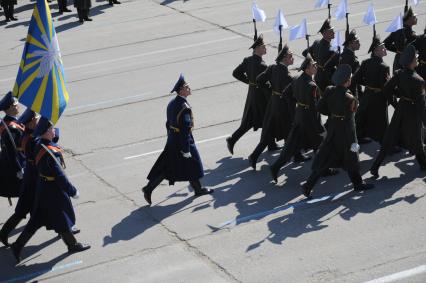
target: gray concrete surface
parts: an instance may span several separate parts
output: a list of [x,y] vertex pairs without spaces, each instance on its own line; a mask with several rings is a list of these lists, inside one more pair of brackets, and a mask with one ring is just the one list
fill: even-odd
[[[61,143],[66,150],[67,174],[81,193],[80,199],[74,201],[80,233],[77,239],[92,244],[92,250],[68,256],[65,245],[52,232],[41,229],[23,251],[24,261],[16,267],[10,249],[0,246],[0,282],[246,282],[365,282],[424,265],[426,261],[426,226],[425,177],[412,157],[402,153],[389,158],[373,191],[355,194],[345,173],[323,180],[314,190],[314,202],[305,202],[298,185],[308,177],[311,161],[304,164],[290,164],[280,171],[279,185],[272,184],[267,166],[279,153],[263,153],[256,173],[248,168],[247,157],[258,143],[260,132],[250,132],[237,143],[234,156],[229,156],[224,139],[239,126],[247,88],[231,76],[232,69],[248,54],[253,34],[250,8],[252,2],[247,0],[123,0],[123,4],[111,7],[101,0],[93,1],[92,22],[78,25],[75,11],[59,16],[55,4],[51,4],[66,73],[70,97],[69,105],[58,124],[62,130]],[[165,108],[171,97],[169,93],[180,72],[184,72],[194,92],[189,99],[195,114],[195,134],[206,172],[203,184],[216,190],[214,195],[195,198],[185,182],[169,187],[165,181],[153,194],[153,207],[147,207],[140,190],[150,169],[165,143]],[[271,31],[277,9],[282,8],[290,26],[298,24],[306,16],[312,41],[327,14],[326,9],[314,10],[314,0],[258,0],[257,4],[266,12],[268,20],[257,25],[268,43],[267,63],[273,63],[279,38]],[[13,85],[32,10],[32,3],[24,0],[17,7],[19,21],[7,24],[0,23],[0,93],[6,93]],[[370,1],[350,1],[350,25],[358,30],[362,45],[358,55],[361,60],[368,57],[367,52],[373,31],[361,21]],[[378,33],[385,39],[385,28],[404,6],[403,0],[375,0]],[[371,178],[368,170],[378,149],[377,144],[367,144],[360,155],[363,178]],[[421,34],[425,25],[426,0],[415,7],[419,20],[415,30]],[[296,67],[301,61],[301,53],[306,45],[305,39],[288,43],[296,55]],[[0,200],[0,226],[13,212],[5,200]],[[426,272],[400,279],[400,282],[426,282]],[[332,21],[337,30],[344,30],[345,22]],[[24,225],[24,221],[10,239],[14,241]],[[385,61],[391,66],[394,54],[389,54]],[[284,30],[284,42],[288,40],[288,30]]]

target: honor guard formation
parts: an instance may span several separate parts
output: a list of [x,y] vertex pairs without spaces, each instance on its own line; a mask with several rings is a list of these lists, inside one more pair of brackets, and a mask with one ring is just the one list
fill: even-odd
[[[348,23],[344,40],[332,46],[337,35],[330,18],[325,19],[318,32],[323,37],[309,45],[309,35],[305,34],[308,44],[306,50],[293,50],[281,39],[275,62],[269,66],[263,59],[268,45],[263,34],[258,35],[256,26],[253,43],[248,46],[251,51],[232,72],[233,77],[247,86],[247,94],[240,125],[224,142],[231,156],[241,137],[251,130],[261,130],[260,139],[249,156],[247,167],[255,171],[259,157],[265,149],[270,152],[280,152],[270,163],[267,173],[273,183],[277,185],[280,172],[290,162],[298,163],[302,166],[312,159],[310,174],[299,187],[300,194],[309,199],[316,193],[315,186],[320,179],[339,174],[339,169],[346,171],[355,191],[373,190],[375,185],[362,179],[359,155],[364,144],[375,142],[379,150],[369,168],[373,181],[383,175],[380,169],[387,157],[403,151],[415,156],[420,170],[426,172],[426,165],[424,128],[426,121],[425,83],[426,77],[426,34],[415,34],[412,28],[417,24],[417,16],[411,7],[407,7],[402,17],[402,26],[394,30],[382,41],[375,29],[368,52],[370,57],[360,62],[356,54],[360,47],[360,39],[355,29],[350,31]],[[69,254],[90,249],[89,245],[80,243],[75,235],[81,231],[75,226],[76,220],[72,200],[79,198],[79,192],[67,176],[63,150],[59,144],[59,129],[54,126],[63,109],[49,117],[29,106],[20,116],[18,99],[23,105],[29,94],[18,88],[1,97],[0,109],[4,114],[0,126],[0,195],[12,202],[12,198],[18,198],[14,211],[0,229],[0,242],[11,251],[18,264],[26,245],[39,228],[44,227],[57,233],[65,244]],[[173,96],[165,109],[167,140],[164,148],[147,176],[148,182],[142,188],[142,194],[148,205],[152,204],[154,191],[164,179],[172,186],[177,182],[189,182],[195,196],[214,194],[214,190],[202,186],[202,179],[205,173],[193,133],[197,111],[190,106],[191,87],[181,73],[171,92]],[[89,14],[92,0],[75,0],[79,22],[90,21]],[[17,20],[14,16],[15,0],[0,0],[6,22]],[[15,242],[9,243],[9,237],[23,219],[28,221]],[[59,13],[69,12],[67,0],[58,0]],[[390,51],[394,56],[393,66],[388,66],[383,59]],[[295,66],[295,54],[303,54],[304,58],[300,65]],[[388,112],[389,105],[394,109],[391,118]],[[109,0],[110,5],[121,3],[116,0]]]

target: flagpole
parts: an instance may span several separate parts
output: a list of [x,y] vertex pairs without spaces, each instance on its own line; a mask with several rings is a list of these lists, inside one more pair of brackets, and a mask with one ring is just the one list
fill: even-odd
[[328,1],[328,19],[331,20],[331,9],[332,3],[331,5],[330,1]]
[[377,25],[373,24],[373,37],[376,37],[376,26]]
[[310,42],[309,39],[310,35],[306,34],[305,37],[305,38],[307,42],[307,48],[308,50],[310,46]]
[[257,32],[256,21],[257,20],[253,19],[254,29],[254,41],[256,41],[258,37]]
[[349,36],[349,13],[346,13],[346,27],[345,38],[346,40]]
[[404,13],[406,13],[408,9],[408,0],[405,1]]
[[280,39],[280,40],[278,48],[278,54],[282,49],[282,25],[279,25]]

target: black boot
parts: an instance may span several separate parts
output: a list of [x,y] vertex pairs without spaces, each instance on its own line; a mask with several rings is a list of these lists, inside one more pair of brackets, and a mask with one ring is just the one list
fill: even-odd
[[13,21],[17,21],[18,19],[14,17],[14,5],[10,5],[9,8],[9,18]]
[[251,154],[250,156],[249,154],[248,160],[249,164],[254,170],[255,172],[256,170],[256,168],[257,158],[253,156],[253,154]]
[[152,203],[151,196],[154,189],[164,180],[165,176],[162,174],[158,176],[153,180],[150,180],[146,186],[142,188],[142,190],[145,199],[148,203],[150,206]]
[[121,4],[121,2],[117,0],[113,0],[113,3],[116,4]]
[[34,235],[35,231],[30,230],[32,229],[26,229],[28,228],[28,224],[25,229],[23,231],[18,238],[15,243],[11,244],[10,247],[17,262],[18,263],[20,263],[21,259],[21,252],[23,248],[26,244],[31,238]]
[[89,9],[85,9],[87,10],[83,10],[84,14],[84,20],[87,21],[93,21],[93,19],[91,18],[89,18]]
[[65,233],[60,233],[62,239],[67,246],[68,248],[68,252],[70,253],[74,253],[84,251],[90,249],[91,247],[90,245],[84,244],[77,242],[77,241],[74,236],[71,232],[63,232]]
[[109,0],[109,5],[112,6],[113,6],[113,1],[111,0]]
[[278,177],[279,167],[278,169],[276,165],[275,167],[275,163],[269,167],[272,178],[275,182],[276,183],[278,183]]
[[322,176],[324,177],[329,176],[333,176],[338,174],[339,172],[339,170],[335,168],[328,168],[328,169],[324,171]]
[[22,219],[15,214],[13,214],[5,223],[0,231],[0,240],[3,244],[5,246],[9,246],[8,239],[8,237],[11,231],[16,228],[19,223]]
[[191,186],[194,190],[195,196],[199,196],[208,194],[212,194],[213,192],[213,190],[205,188],[202,187],[200,181],[198,180],[194,180],[196,181],[190,181],[190,184]]
[[301,152],[299,152],[295,154],[293,160],[298,163],[307,161],[311,159],[311,157],[304,156]]
[[81,9],[77,9],[77,12],[79,20],[80,23],[84,23],[84,17],[83,10]]
[[233,155],[234,151],[233,153],[234,144],[235,144],[232,139],[232,137],[228,137],[227,139],[226,137],[227,148],[231,155]]
[[354,190],[357,191],[362,191],[369,190],[374,188],[374,184],[362,182],[363,183],[357,184],[359,185],[354,185]]
[[274,141],[268,145],[268,151],[276,151],[282,149],[282,146],[277,145],[275,141]]
[[382,150],[381,150],[376,158],[373,163],[372,167],[370,168],[370,172],[372,176],[376,179],[379,178],[379,174],[378,171],[380,166],[384,159],[386,155],[384,151]]
[[312,197],[311,195],[312,193],[312,189],[313,189],[312,187],[307,184],[309,183],[306,183],[302,185],[302,192],[305,197],[309,199],[313,198]]
[[419,163],[420,167],[421,170],[424,171],[426,170],[426,157],[424,153],[420,154],[418,154],[415,156],[418,163]]

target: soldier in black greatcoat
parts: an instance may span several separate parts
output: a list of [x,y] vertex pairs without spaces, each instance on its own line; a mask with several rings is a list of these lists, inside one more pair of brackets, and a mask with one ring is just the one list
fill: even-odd
[[92,21],[91,17],[90,19],[89,16],[89,11],[91,7],[91,0],[74,0],[74,6],[76,7],[78,14],[79,21],[82,23],[85,21]]
[[317,40],[307,49],[302,52],[303,56],[306,56],[309,52],[313,58],[318,64],[318,71],[315,77],[316,83],[322,92],[324,92],[327,86],[331,85],[331,78],[336,68],[339,63],[339,55],[337,52],[330,50],[331,46],[331,41],[334,37],[334,28],[330,24],[330,20],[326,19],[323,24],[319,31],[323,37],[321,40]]
[[[346,64],[350,65],[354,75],[360,66],[358,59],[354,52],[360,49],[360,42],[355,30],[352,30],[346,39],[343,44],[344,48],[340,60],[340,64]],[[362,92],[360,86],[352,80],[352,84],[351,84],[350,88],[352,95],[356,97],[359,101],[362,100]]]
[[384,41],[385,46],[387,50],[391,51],[396,53],[393,64],[393,72],[395,73],[397,70],[402,68],[399,62],[399,59],[405,47],[411,43],[416,40],[416,36],[415,31],[413,31],[412,27],[417,24],[417,18],[413,11],[411,6],[404,15],[403,18],[403,28],[391,33]]
[[349,65],[339,65],[333,76],[332,80],[335,86],[328,87],[323,95],[320,99],[318,106],[318,111],[322,114],[328,116],[328,121],[327,134],[318,151],[313,161],[312,168],[312,172],[307,181],[302,187],[303,194],[310,199],[313,187],[319,178],[330,168],[334,168],[341,167],[346,170],[354,186],[354,190],[364,190],[373,188],[373,184],[367,184],[363,181],[359,171],[359,158],[358,154],[359,146],[357,141],[354,116],[357,109],[358,103],[357,99],[351,94],[348,88],[351,84],[351,69]]
[[418,51],[418,56],[419,54],[418,61],[418,65],[416,69],[416,71],[425,81],[426,79],[426,27],[423,35],[418,36],[415,42],[415,46]]
[[7,220],[0,231],[0,241],[6,246],[8,246],[8,237],[11,231],[16,228],[22,219],[25,219],[27,214],[30,213],[33,207],[35,196],[35,190],[37,179],[37,172],[35,164],[35,158],[34,154],[35,140],[32,134],[38,119],[33,111],[28,109],[19,117],[19,122],[25,126],[25,130],[21,144],[21,148],[24,153],[26,162],[25,163],[25,168],[23,178],[20,189],[19,199],[15,209],[15,213]]
[[[256,82],[260,87],[266,87],[269,85],[272,89],[272,95],[268,103],[262,127],[262,131],[260,141],[253,152],[249,157],[249,164],[255,171],[258,157],[263,151],[271,140],[278,140],[287,139],[293,122],[295,110],[295,101],[292,95],[292,86],[293,78],[288,70],[288,66],[292,65],[294,61],[293,54],[286,44],[276,58],[276,64],[269,66],[265,71],[258,75]],[[299,153],[295,157],[296,161],[304,161],[306,158]]]
[[14,5],[18,4],[16,0],[0,0],[0,4],[3,8],[5,17],[5,21],[8,22],[12,20],[13,21],[17,21],[17,18],[14,17]]
[[294,121],[288,138],[285,143],[284,147],[277,161],[272,164],[270,168],[273,179],[277,182],[278,171],[284,164],[290,161],[292,157],[300,153],[302,149],[306,150],[310,149],[317,150],[323,139],[321,135],[324,131],[324,129],[321,123],[321,118],[316,108],[320,96],[320,92],[317,86],[313,80],[313,76],[317,73],[317,64],[312,58],[310,54],[308,54],[299,69],[304,72],[293,82],[293,95],[296,101],[296,107]]
[[67,247],[69,253],[81,252],[90,248],[89,245],[78,243],[73,234],[73,229],[76,219],[73,206],[71,202],[70,197],[76,198],[80,197],[78,191],[69,181],[63,170],[64,164],[63,151],[53,140],[55,136],[55,131],[50,121],[42,116],[39,121],[33,135],[39,137],[34,150],[35,162],[38,175],[36,188],[36,192],[34,206],[28,223],[16,241],[11,246],[12,251],[18,263],[20,262],[22,249],[35,233],[40,228],[44,226],[48,230],[53,230],[60,235]]
[[370,138],[379,143],[382,143],[383,138],[389,123],[388,116],[388,105],[393,103],[392,95],[388,95],[383,91],[385,83],[390,79],[390,67],[383,61],[383,57],[386,56],[386,48],[377,35],[373,40],[368,52],[371,53],[371,57],[363,61],[359,69],[352,79],[352,84],[357,84],[365,86],[364,96],[360,103],[356,117],[356,123],[357,135],[359,139],[363,139]]
[[176,182],[181,181],[188,181],[194,190],[196,196],[214,193],[213,190],[204,188],[201,185],[200,180],[204,175],[203,167],[199,153],[196,146],[192,131],[194,124],[192,110],[187,101],[187,97],[192,94],[189,86],[186,82],[182,73],[171,92],[176,92],[177,96],[170,101],[167,107],[167,116],[166,127],[168,135],[166,145],[150,172],[147,178],[149,182],[142,190],[146,201],[151,204],[151,195],[153,191],[164,179],[168,180],[171,186]]
[[425,81],[414,71],[418,64],[414,46],[410,45],[404,49],[399,62],[403,68],[397,71],[391,79],[386,84],[384,90],[385,94],[391,94],[396,93],[400,99],[397,104],[389,126],[386,132],[381,149],[370,170],[371,174],[376,178],[379,176],[378,171],[381,164],[392,148],[397,145],[408,150],[411,154],[415,155],[421,170],[426,170],[426,158],[423,146],[422,131],[422,115],[424,110],[425,100]]
[[[238,80],[248,85],[248,91],[241,123],[239,127],[231,136],[226,139],[228,149],[231,154],[233,154],[234,145],[242,136],[252,128],[255,131],[262,127],[264,117],[267,104],[271,94],[270,88],[260,87],[256,84],[256,77],[261,73],[266,70],[267,66],[261,57],[266,54],[266,48],[262,33],[249,49],[253,49],[253,55],[245,58],[242,63],[237,66],[233,72],[233,76]],[[276,145],[274,141],[270,141],[270,150],[275,150]]]
[[19,112],[19,105],[16,99],[12,95],[10,92],[4,96],[0,102],[0,111],[4,111],[6,114],[2,121],[0,121],[0,144],[1,148],[0,157],[0,196],[9,198],[14,197],[18,197],[23,175],[23,169],[25,166],[25,157],[21,149],[21,143],[25,128],[23,124],[18,121],[17,116]]

